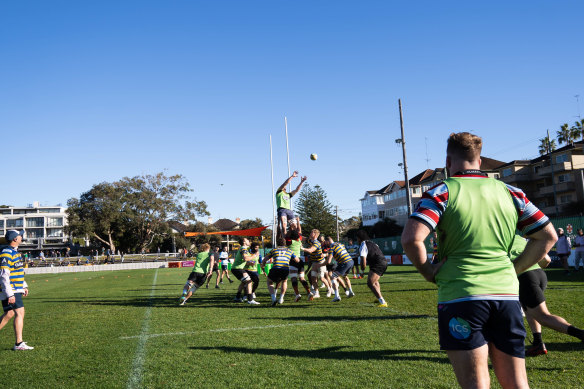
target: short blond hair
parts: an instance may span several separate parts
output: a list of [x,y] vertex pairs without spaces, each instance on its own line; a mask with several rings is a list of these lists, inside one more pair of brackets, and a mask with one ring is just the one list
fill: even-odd
[[451,133],[447,142],[447,155],[452,157],[470,162],[479,160],[482,149],[482,138],[468,132],[462,132],[458,133]]
[[206,251],[210,249],[210,244],[206,243],[203,243],[201,246],[201,251]]

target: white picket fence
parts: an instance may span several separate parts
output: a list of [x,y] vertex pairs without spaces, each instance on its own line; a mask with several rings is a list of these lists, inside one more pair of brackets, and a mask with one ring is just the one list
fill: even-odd
[[164,261],[165,262],[151,262],[129,263],[94,265],[65,266],[45,267],[33,267],[24,269],[26,274],[43,274],[66,273],[88,272],[103,271],[131,270],[136,269],[145,269],[164,268],[168,267],[168,262]]

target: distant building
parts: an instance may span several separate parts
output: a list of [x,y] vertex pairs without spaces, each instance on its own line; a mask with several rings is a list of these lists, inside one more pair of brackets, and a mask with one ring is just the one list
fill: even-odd
[[0,208],[0,236],[4,237],[6,230],[10,229],[21,230],[25,230],[24,240],[20,247],[21,251],[39,250],[43,249],[48,250],[52,249],[61,250],[68,246],[69,238],[64,231],[67,224],[66,208],[61,206],[40,206],[38,201],[25,207],[12,207]]
[[516,160],[500,166],[497,170],[500,180],[523,190],[530,201],[531,201],[547,215],[554,216],[564,213],[570,213],[568,207],[572,202],[584,202],[584,141],[579,141],[571,145],[567,145],[556,150],[551,153],[553,165],[550,160],[550,155],[546,155],[530,160]]
[[[385,218],[389,218],[395,220],[398,225],[404,226],[408,218],[407,205],[406,188],[405,181],[394,181],[378,190],[372,190],[366,191],[364,197],[360,199],[361,203],[363,226],[371,226]],[[435,169],[426,169],[409,180],[411,202],[413,211],[424,192],[446,179],[446,168],[437,168]],[[498,169],[506,163],[486,157],[481,157],[482,162],[481,168],[490,178],[499,178],[500,173]]]

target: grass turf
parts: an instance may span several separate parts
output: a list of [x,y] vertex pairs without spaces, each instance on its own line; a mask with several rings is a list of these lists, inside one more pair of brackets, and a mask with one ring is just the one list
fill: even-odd
[[[300,302],[294,303],[291,285],[284,305],[272,308],[263,275],[257,295],[260,306],[232,303],[237,283],[221,285],[221,289],[214,289],[214,280],[207,289],[198,290],[183,308],[177,304],[190,269],[165,269],[26,276],[32,294],[25,299],[26,312],[24,338],[35,350],[28,352],[12,352],[13,332],[10,324],[0,332],[0,380],[5,387],[43,388],[52,387],[77,388],[175,388],[193,385],[202,388],[264,388],[300,386],[322,388],[336,387],[443,388],[458,387],[446,356],[438,347],[435,286],[424,281],[411,266],[391,267],[381,281],[382,292],[389,304],[389,308],[377,308],[364,279],[352,280],[356,297],[335,303],[324,297],[308,303],[305,294]],[[571,337],[544,328],[544,340],[549,351],[548,355],[527,359],[528,377],[533,388],[584,388],[583,344]],[[546,272],[550,281],[547,294],[549,311],[562,316],[575,325],[584,327],[584,274],[564,276],[561,270],[551,269]],[[492,387],[499,386],[491,370]]]

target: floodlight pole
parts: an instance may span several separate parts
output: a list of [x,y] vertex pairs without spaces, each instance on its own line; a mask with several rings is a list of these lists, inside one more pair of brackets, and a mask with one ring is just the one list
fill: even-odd
[[335,241],[339,242],[340,238],[339,233],[339,224],[338,219],[339,221],[338,214],[338,204],[336,207],[336,230],[337,240]]
[[[286,145],[287,155],[288,173],[288,177],[292,176],[291,175],[290,161],[289,152],[288,132],[287,125],[287,119],[285,115],[285,131]],[[289,194],[292,190],[291,189],[291,180],[289,183],[289,188],[288,190]]]
[[401,134],[401,139],[397,139],[395,143],[401,143],[402,147],[403,155],[404,175],[406,188],[406,192],[407,208],[408,216],[411,215],[412,211],[411,198],[409,182],[408,175],[407,163],[406,154],[406,147],[404,131],[403,118],[401,99],[398,99],[399,107],[400,120]]

